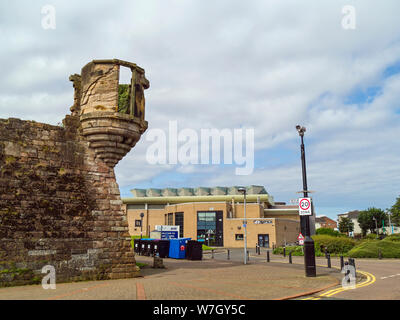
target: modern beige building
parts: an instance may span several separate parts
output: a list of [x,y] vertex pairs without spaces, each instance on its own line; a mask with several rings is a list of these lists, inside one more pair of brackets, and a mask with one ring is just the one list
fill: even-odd
[[[235,247],[244,247],[244,196],[238,191],[238,187],[214,187],[216,188],[146,189],[132,189],[133,198],[122,198],[127,213],[130,235],[139,236],[142,232],[144,236],[149,236],[150,232],[154,230],[156,225],[180,225],[180,237],[186,237],[201,241],[212,246]],[[246,188],[247,192],[246,199],[247,243],[248,247],[259,245],[265,247],[279,246],[284,244],[295,243],[300,232],[300,221],[297,206],[289,206],[282,203],[275,203],[272,196],[268,194],[262,186],[251,186]],[[140,213],[144,214],[142,219]]]

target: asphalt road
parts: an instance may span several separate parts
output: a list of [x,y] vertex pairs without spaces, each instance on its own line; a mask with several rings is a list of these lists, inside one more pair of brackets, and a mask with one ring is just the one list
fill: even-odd
[[[358,273],[364,275],[363,279],[358,279],[358,286],[354,289],[342,290],[340,285],[335,291],[331,289],[308,297],[299,298],[304,299],[313,300],[326,299],[377,300],[400,300],[400,259],[356,259],[356,268]],[[249,259],[248,263],[266,263],[266,249],[262,249],[260,255],[256,254],[255,248],[249,248]],[[230,249],[230,259],[234,261],[244,261],[244,249]],[[214,259],[227,260],[227,249],[217,249],[214,254]],[[270,254],[271,263],[288,263],[288,256],[285,257]],[[340,268],[340,258],[331,258],[332,267]],[[304,258],[302,257],[292,257],[293,264],[304,264]],[[316,258],[316,264],[322,266],[327,266],[327,260],[324,258]],[[211,258],[211,253],[205,253],[205,258]]]

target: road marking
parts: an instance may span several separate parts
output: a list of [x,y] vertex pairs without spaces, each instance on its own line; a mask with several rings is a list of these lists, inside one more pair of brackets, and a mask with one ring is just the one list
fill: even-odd
[[[373,284],[376,280],[376,277],[372,274],[368,272],[359,270],[356,271],[360,273],[367,277],[367,279],[359,284],[356,285],[356,288],[344,288],[342,287],[330,290],[322,294],[317,297],[311,297],[311,299],[307,298],[301,300],[317,300],[321,299],[318,297],[329,297],[347,290],[355,289]],[[287,261],[269,261],[274,262],[283,263]],[[320,265],[316,264],[316,266],[323,267],[328,267],[325,265]],[[341,270],[339,267],[333,266],[331,267],[336,269]],[[303,263],[295,263],[295,262],[292,264],[299,264],[301,265]]]
[[358,271],[358,272],[366,276],[368,278],[366,280],[358,284],[356,284],[355,288],[347,288],[345,287],[339,288],[335,290],[331,290],[320,295],[318,296],[321,297],[330,297],[334,295],[348,290],[352,290],[363,287],[373,284],[376,280],[375,276],[372,274],[371,273],[359,270]]
[[381,279],[381,280],[394,277],[399,276],[400,276],[400,274],[394,274],[396,275],[391,275],[379,278]]
[[[367,277],[367,279],[359,284],[356,285],[356,288],[343,288],[343,287],[335,289],[330,290],[322,294],[317,297],[313,297],[310,299],[306,298],[301,300],[317,300],[321,299],[318,297],[329,297],[342,292],[353,289],[364,287],[372,284],[376,281],[376,277],[372,274],[368,272],[359,270],[356,271],[360,273]],[[271,261],[269,262],[286,263],[286,259],[282,261]],[[328,267],[325,265],[317,265],[316,263],[316,266],[323,267]],[[333,266],[331,267],[336,269],[341,270],[339,267]],[[301,265],[303,263],[299,263],[293,262],[293,264],[299,264]]]

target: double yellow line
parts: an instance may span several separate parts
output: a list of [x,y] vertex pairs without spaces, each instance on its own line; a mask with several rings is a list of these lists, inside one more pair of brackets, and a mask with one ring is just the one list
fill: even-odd
[[363,271],[358,270],[357,272],[358,272],[366,276],[366,280],[358,284],[356,284],[355,288],[351,288],[343,287],[330,290],[321,294],[317,297],[309,297],[301,300],[319,300],[322,298],[326,297],[330,297],[334,295],[345,291],[354,289],[366,286],[373,284],[376,280],[376,278],[373,274]]
[[[303,300],[320,300],[322,296],[323,297],[330,297],[341,292],[358,288],[366,286],[373,284],[376,280],[376,277],[372,274],[368,272],[364,271],[357,270],[357,272],[362,274],[368,278],[364,281],[358,284],[356,284],[355,288],[350,288],[342,287],[330,290],[316,297],[310,297],[302,299]],[[328,267],[325,265],[318,265],[316,266],[323,267]],[[339,267],[331,266],[336,269],[341,270]],[[269,261],[272,262],[282,263],[281,261]],[[300,263],[292,263],[295,264],[302,264]]]

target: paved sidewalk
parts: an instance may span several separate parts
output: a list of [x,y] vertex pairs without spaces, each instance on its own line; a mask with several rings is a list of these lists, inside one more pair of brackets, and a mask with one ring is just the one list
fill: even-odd
[[[313,292],[338,285],[341,276],[336,269],[318,268],[316,278],[305,278],[303,266],[275,263],[269,263],[253,260],[247,266],[240,262],[205,258],[201,261],[163,259],[167,269],[154,269],[147,267],[142,270],[143,277],[130,279],[113,280],[58,284],[56,290],[45,290],[40,286],[30,286],[7,288],[0,288],[0,299],[105,299],[172,300],[211,300],[282,299]],[[140,256],[136,256],[136,261],[152,265],[152,258]]]

